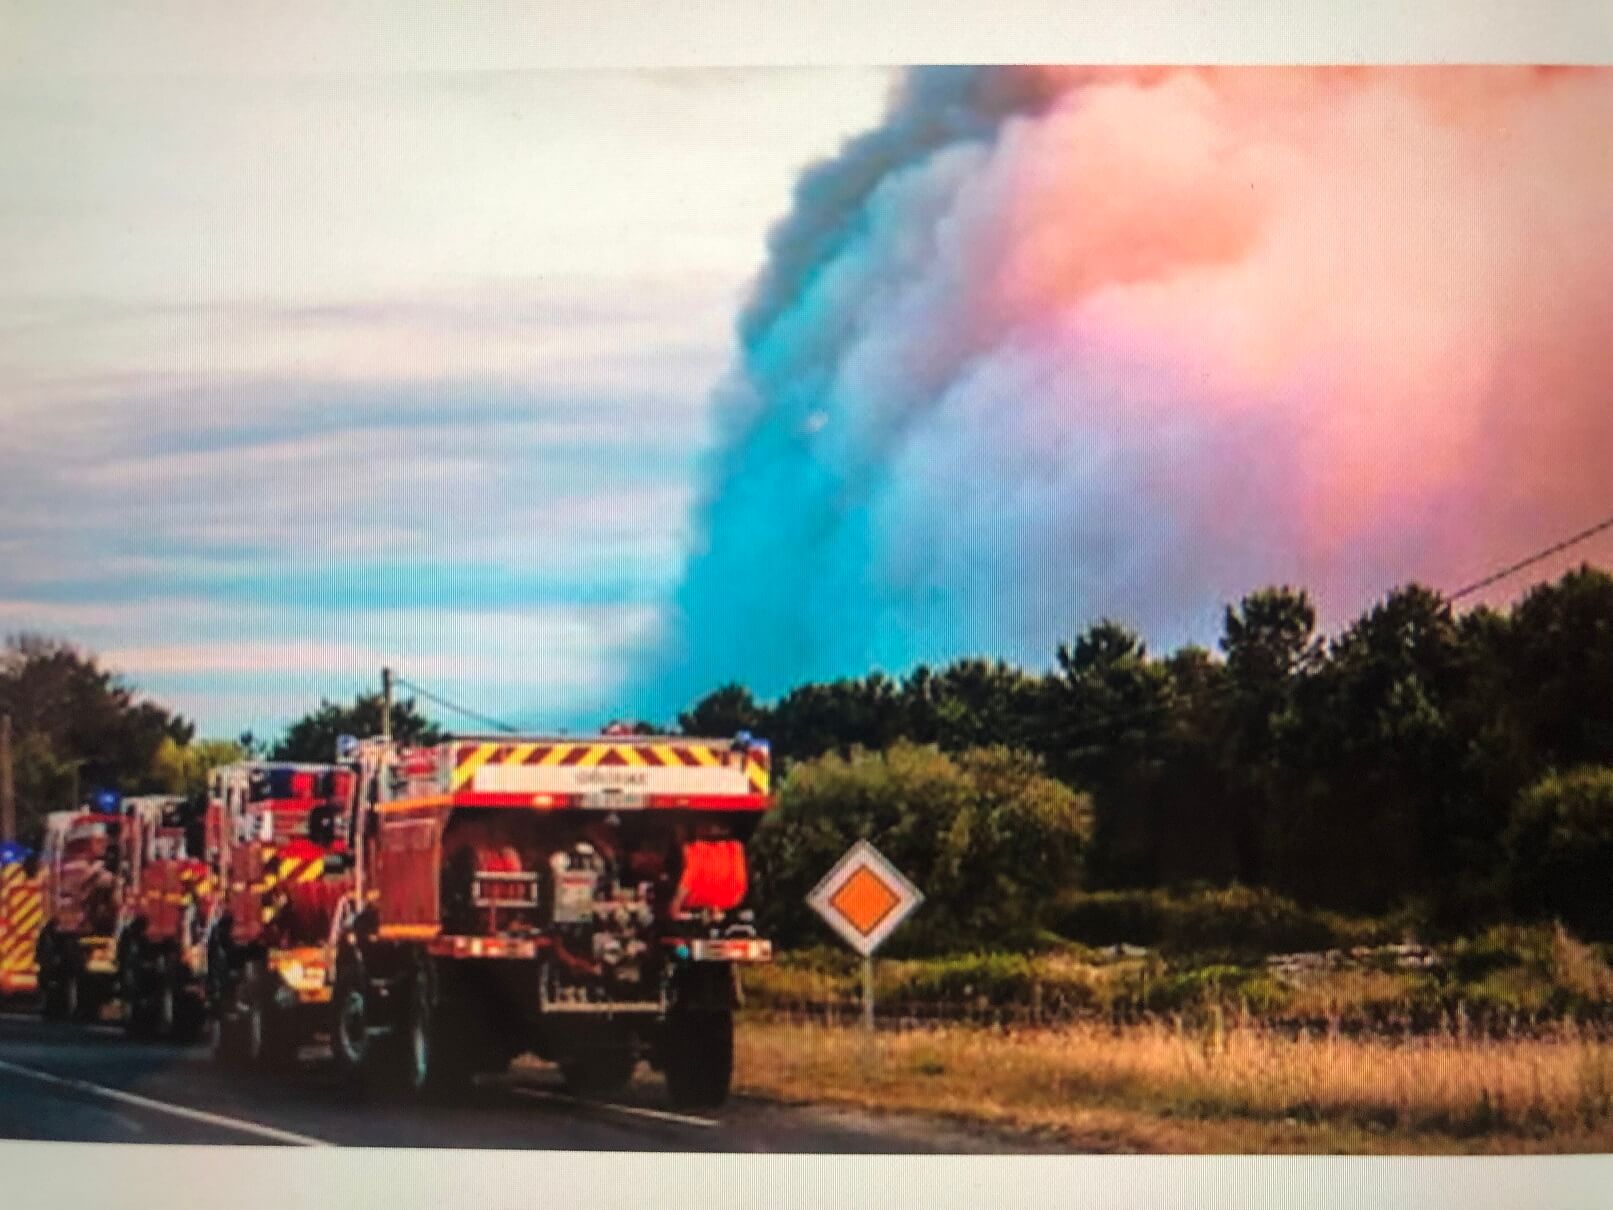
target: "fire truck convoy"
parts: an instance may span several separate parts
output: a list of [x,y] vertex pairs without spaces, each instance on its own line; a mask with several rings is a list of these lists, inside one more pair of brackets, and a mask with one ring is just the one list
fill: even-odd
[[555,1063],[577,1094],[597,1097],[627,1083],[641,1059],[662,1071],[675,1106],[712,1107],[730,1090],[738,965],[771,960],[771,946],[751,925],[745,845],[769,804],[769,746],[744,734],[728,740],[609,733],[595,737],[464,736],[419,749],[381,739],[345,740],[329,766],[250,761],[215,770],[205,801],[147,797],[49,816],[41,858],[47,921],[38,941],[39,987],[47,1017],[88,1019],[114,999],[131,1034],[187,1039],[212,1020],[215,1058],[239,1069],[283,1067],[309,1042],[328,1040],[337,1067],[352,1080],[422,1094],[454,1092],[527,1052]]

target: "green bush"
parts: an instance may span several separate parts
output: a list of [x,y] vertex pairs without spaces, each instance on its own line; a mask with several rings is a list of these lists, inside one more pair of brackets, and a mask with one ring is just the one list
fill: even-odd
[[1251,1013],[1266,1014],[1280,1010],[1289,998],[1290,990],[1262,969],[1223,964],[1214,964],[1167,973],[1150,984],[1143,997],[1146,1007],[1152,1012],[1183,1012],[1207,1008],[1214,1005],[1246,1007]]
[[781,945],[797,945],[827,937],[829,929],[804,905],[806,895],[855,840],[869,839],[926,894],[926,902],[892,938],[886,950],[892,956],[951,952],[968,946],[1034,949],[1049,905],[1060,890],[1079,884],[1082,854],[1091,825],[1088,800],[1043,774],[1035,757],[1002,748],[974,749],[952,757],[934,748],[902,742],[881,753],[855,752],[848,758],[833,754],[795,764],[781,787],[778,804],[759,827],[752,849],[760,923]]
[[1384,921],[1358,919],[1306,908],[1267,890],[1234,886],[1175,895],[1160,891],[1111,891],[1069,895],[1060,902],[1050,921],[1061,937],[1089,946],[1140,945],[1175,954],[1220,955],[1250,960],[1272,953],[1331,949],[1378,943],[1393,938],[1393,926]]
[[1609,871],[1613,869],[1613,767],[1582,767],[1567,773],[1547,776],[1524,793],[1516,805],[1505,836],[1517,907],[1529,918],[1557,918],[1584,935],[1602,939],[1613,938],[1613,894],[1609,894]]
[[1494,927],[1475,938],[1455,943],[1448,952],[1446,998],[1462,1002],[1474,1010],[1514,1012],[1549,1016],[1602,1014],[1613,1004],[1613,972],[1598,949],[1578,941],[1559,925],[1525,927],[1512,925]]

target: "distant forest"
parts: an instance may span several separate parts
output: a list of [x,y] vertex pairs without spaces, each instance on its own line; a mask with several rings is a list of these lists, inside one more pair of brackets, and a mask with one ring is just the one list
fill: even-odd
[[887,750],[903,739],[953,753],[1002,746],[1032,755],[1049,775],[1087,799],[1092,819],[1079,877],[1086,888],[1180,888],[1237,883],[1339,911],[1379,914],[1403,908],[1430,924],[1456,929],[1498,919],[1557,916],[1589,936],[1613,937],[1613,575],[1587,565],[1529,591],[1512,609],[1455,611],[1440,593],[1415,584],[1394,590],[1334,636],[1320,636],[1308,593],[1289,587],[1263,588],[1226,609],[1217,651],[1190,646],[1159,656],[1125,625],[1102,620],[1059,648],[1051,671],[1031,672],[997,661],[966,659],[896,679],[883,675],[800,686],[767,705],[736,684],[714,691],[679,718],[682,729],[721,736],[743,728],[770,738],[785,766],[824,754]]

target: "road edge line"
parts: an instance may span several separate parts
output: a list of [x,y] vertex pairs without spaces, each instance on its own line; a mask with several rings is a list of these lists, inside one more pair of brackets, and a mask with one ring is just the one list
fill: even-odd
[[550,1100],[581,1107],[608,1110],[655,1120],[710,1129],[718,1127],[721,1123],[717,1120],[650,1108],[590,1100],[542,1089],[513,1086],[510,1090],[517,1094],[537,1099]]
[[270,1139],[293,1145],[324,1147],[333,1145],[326,1141],[246,1120],[170,1103],[77,1079],[59,1076],[0,1059],[0,1072],[6,1072],[109,1100]]

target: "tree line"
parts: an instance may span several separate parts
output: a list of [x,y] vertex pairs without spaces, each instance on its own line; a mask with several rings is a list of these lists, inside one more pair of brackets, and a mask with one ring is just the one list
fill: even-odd
[[[103,667],[97,655],[61,638],[27,633],[10,636],[0,650],[0,712],[11,715],[18,835],[24,843],[37,846],[46,813],[75,807],[97,792],[198,794],[205,790],[208,773],[217,766],[252,757],[315,762],[331,760],[338,736],[379,734],[382,705],[381,694],[359,694],[350,705],[325,701],[269,741],[248,732],[234,739],[198,739],[194,722],[142,694],[118,673]],[[404,743],[431,743],[443,733],[407,698],[393,704],[393,730]]]
[[[1159,655],[1122,623],[1100,620],[1056,648],[1050,668],[1037,671],[982,657],[797,687],[767,703],[737,683],[716,688],[677,718],[683,733],[723,736],[746,730],[772,740],[782,801],[757,838],[757,869],[780,925],[799,926],[797,900],[851,838],[865,834],[888,846],[931,891],[933,928],[963,936],[1003,925],[983,896],[1048,902],[1062,890],[1245,886],[1325,909],[1370,914],[1406,910],[1438,927],[1463,928],[1486,921],[1555,916],[1592,936],[1613,938],[1613,576],[1587,565],[1528,591],[1512,608],[1457,611],[1437,592],[1415,584],[1395,589],[1333,635],[1320,634],[1311,597],[1296,587],[1261,588],[1226,609],[1215,649],[1188,646]],[[193,723],[142,696],[88,653],[62,640],[20,635],[0,652],[0,709],[11,712],[22,838],[37,836],[42,816],[95,786],[130,792],[196,791],[213,765],[248,755],[328,761],[338,735],[380,731],[380,695],[322,703],[273,740],[198,741]],[[405,742],[431,742],[443,732],[407,698],[394,706],[393,729]]]
[[[1457,928],[1520,916],[1558,916],[1591,936],[1613,936],[1613,576],[1587,565],[1529,591],[1513,608],[1457,611],[1437,591],[1415,584],[1395,589],[1334,635],[1319,634],[1315,606],[1305,591],[1290,587],[1261,588],[1226,609],[1216,650],[1187,646],[1160,656],[1123,624],[1101,620],[1058,648],[1047,672],[981,659],[798,687],[765,704],[740,685],[719,687],[680,716],[685,731],[721,735],[744,729],[771,738],[782,767],[916,743],[959,755],[999,746],[1025,755],[1091,806],[1091,836],[1069,877],[1091,888],[1180,888],[1234,884],[1270,890],[1306,904],[1355,913],[1407,910],[1435,927]],[[763,843],[792,848],[777,827],[806,828],[785,811]]]

